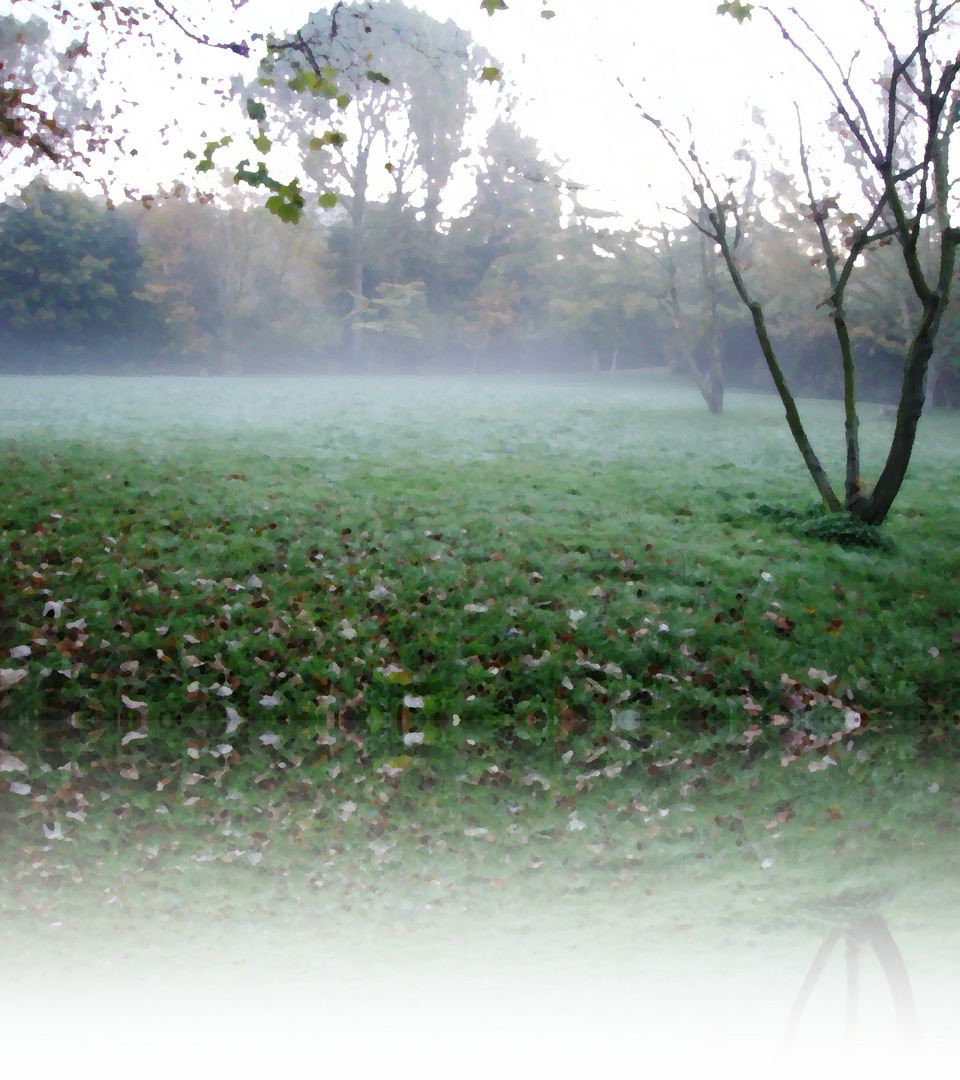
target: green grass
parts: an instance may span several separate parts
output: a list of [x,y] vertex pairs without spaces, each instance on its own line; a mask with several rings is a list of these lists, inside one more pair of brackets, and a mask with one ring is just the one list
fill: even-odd
[[[403,734],[422,731],[425,749],[461,748],[466,740],[501,751],[606,749],[623,762],[685,754],[779,756],[785,736],[811,750],[855,723],[877,734],[856,739],[871,752],[956,750],[958,738],[958,430],[954,418],[936,417],[925,427],[911,478],[884,535],[892,550],[864,550],[820,542],[813,530],[768,507],[809,507],[808,487],[770,398],[734,396],[720,420],[695,409],[688,392],[644,384],[431,382],[129,380],[6,381],[3,527],[6,648],[30,651],[10,665],[23,676],[7,694],[16,747],[66,760],[136,756],[158,763],[182,759],[190,740],[205,750],[223,741],[228,709],[244,719],[228,741],[241,756],[262,751],[262,734],[275,733],[280,754],[327,760],[335,750],[316,741],[323,731],[373,760],[403,753]],[[818,402],[815,435],[827,439],[833,405]],[[884,433],[867,419],[867,450]]]
[[[628,920],[632,931],[738,936],[802,930],[809,904],[846,888],[891,886],[890,917],[945,939],[944,911],[956,902],[960,813],[960,559],[960,423],[950,414],[925,418],[908,480],[876,550],[822,542],[809,483],[773,398],[729,393],[724,417],[711,417],[688,388],[650,372],[608,380],[4,379],[0,388],[0,667],[4,668],[0,854],[9,871],[0,890],[10,949],[32,926],[113,925],[118,915],[151,929],[274,916],[301,930],[320,911],[348,937],[375,923],[434,927],[438,910],[526,921],[531,910]],[[837,403],[805,402],[813,438],[836,471],[842,451]],[[877,470],[890,426],[868,406],[862,427],[866,460]]]

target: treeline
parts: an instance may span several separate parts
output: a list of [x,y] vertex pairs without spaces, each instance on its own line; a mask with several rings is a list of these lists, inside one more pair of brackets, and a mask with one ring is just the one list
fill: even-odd
[[348,211],[315,212],[291,226],[260,208],[192,199],[189,195],[128,203],[112,210],[78,193],[32,188],[0,211],[0,309],[3,367],[41,371],[151,363],[221,372],[307,371],[512,371],[520,369],[579,370],[595,361],[608,367],[614,352],[625,366],[662,364],[669,329],[649,288],[636,281],[638,256],[614,250],[628,240],[599,235],[565,183],[538,160],[536,144],[505,123],[491,131],[487,166],[476,178],[476,196],[462,216],[428,224],[420,208],[398,199],[367,203],[364,214],[361,289],[355,291],[353,265],[354,224]]
[[[285,184],[248,160],[226,172],[246,185],[218,199],[179,187],[172,194],[108,207],[79,193],[34,185],[0,210],[0,369],[35,371],[132,370],[242,372],[450,372],[590,371],[669,365],[694,379],[711,410],[721,411],[724,385],[772,386],[748,315],[713,244],[692,220],[651,221],[631,229],[615,227],[612,213],[583,204],[590,196],[543,158],[537,144],[510,120],[511,98],[493,58],[452,22],[441,23],[397,0],[363,0],[312,14],[295,36],[268,49],[252,81],[232,86],[257,134],[249,144],[266,159],[276,146],[298,170]],[[804,184],[791,175],[769,132],[760,129],[759,151],[744,143],[729,164],[744,180],[738,202],[737,264],[764,314],[789,384],[802,396],[839,396],[842,379],[820,239]],[[897,400],[905,358],[920,311],[891,235],[866,248],[844,298],[861,399]],[[945,313],[928,379],[927,401],[960,404],[960,298]],[[836,244],[851,240],[854,221],[832,198],[818,210]],[[195,175],[214,171],[213,155],[232,140],[209,143]],[[304,48],[324,57],[336,84],[305,61]],[[932,231],[922,237],[931,266],[938,257]]]
[[[354,291],[355,229],[344,210],[317,212],[291,226],[260,208],[191,197],[183,188],[173,196],[110,208],[75,191],[53,191],[37,184],[0,209],[0,365],[5,372],[144,371],[231,373],[308,372],[446,372],[591,371],[669,365],[702,382],[720,371],[725,384],[765,388],[770,384],[746,316],[716,258],[696,228],[604,229],[604,213],[581,206],[581,192],[540,159],[536,143],[502,120],[491,130],[472,200],[460,216],[426,221],[421,209],[401,199],[367,203],[362,236],[362,288]],[[758,282],[787,373],[799,394],[838,396],[841,368],[827,314],[816,303],[816,273],[801,215],[784,212],[776,223],[757,215],[744,259]],[[912,312],[892,251],[869,252],[870,266],[849,306],[865,399],[894,400]],[[960,305],[955,303],[945,321],[930,389],[935,403],[960,404]]]

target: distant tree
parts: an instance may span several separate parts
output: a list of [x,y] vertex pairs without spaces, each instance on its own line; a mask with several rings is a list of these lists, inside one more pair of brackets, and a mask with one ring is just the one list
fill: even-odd
[[[699,230],[691,227],[673,231],[662,221],[657,228],[646,230],[651,242],[645,249],[658,265],[661,278],[656,296],[672,327],[671,343],[682,368],[691,376],[710,412],[718,416],[723,410],[724,386],[720,339],[719,286],[713,248]],[[707,362],[701,365],[695,354],[706,351]]]
[[422,281],[415,281],[402,284],[384,282],[377,286],[373,298],[362,297],[360,306],[355,315],[354,327],[363,336],[368,346],[365,350],[370,366],[376,357],[392,366],[394,361],[423,359],[409,355],[404,346],[420,343],[430,322],[430,316],[425,304],[425,289]]
[[[396,0],[336,5],[330,12],[318,12],[289,40],[271,42],[257,81],[244,89],[248,114],[261,125],[257,146],[268,151],[273,134],[287,146],[292,139],[320,206],[330,207],[339,199],[347,213],[350,231],[347,284],[354,300],[347,324],[354,352],[360,347],[361,335],[353,330],[363,308],[365,252],[364,247],[368,205],[380,192],[400,205],[419,199],[425,231],[435,230],[440,198],[462,149],[464,126],[473,107],[469,85],[479,81],[488,59],[453,22],[442,24]],[[237,175],[252,182],[267,169],[263,162],[255,173],[245,165]],[[293,219],[300,214],[297,207],[288,216]]]
[[543,266],[544,283],[550,294],[549,318],[566,351],[589,358],[592,372],[605,371],[612,376],[621,367],[645,366],[660,350],[665,322],[656,307],[656,278],[633,233],[597,228],[594,221],[613,215],[582,207],[576,186],[571,193],[573,208],[552,255]]
[[549,329],[550,278],[563,242],[561,220],[561,190],[563,182],[555,168],[543,160],[536,140],[522,134],[512,121],[497,119],[488,132],[476,181],[476,194],[464,215],[450,223],[445,269],[451,303],[459,309],[458,328],[473,352],[473,366],[478,356],[502,352],[508,342],[513,348],[542,340]]
[[213,370],[269,370],[297,358],[325,361],[332,359],[340,348],[342,326],[330,306],[336,291],[325,233],[316,222],[304,222],[293,231],[261,208],[244,206],[238,197],[227,207],[192,199],[183,191],[179,197],[156,201],[151,209],[137,212],[145,260],[141,295],[152,303],[179,352],[199,359]]
[[110,350],[144,339],[154,327],[151,308],[138,297],[142,259],[135,227],[120,215],[76,192],[56,192],[37,184],[26,190],[21,200],[0,207],[0,325],[5,346],[41,357],[81,346]]

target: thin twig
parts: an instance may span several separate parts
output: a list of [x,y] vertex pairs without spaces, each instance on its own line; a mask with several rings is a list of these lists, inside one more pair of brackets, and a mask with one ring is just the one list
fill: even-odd
[[245,58],[249,58],[250,52],[249,47],[246,42],[219,43],[210,41],[208,35],[199,35],[190,30],[178,17],[173,9],[165,5],[162,0],[154,0],[155,7],[161,11],[185,36],[199,44],[214,48],[230,51]]

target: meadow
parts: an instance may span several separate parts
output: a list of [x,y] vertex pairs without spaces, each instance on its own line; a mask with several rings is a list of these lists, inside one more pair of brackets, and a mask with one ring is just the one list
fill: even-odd
[[[197,966],[223,965],[228,954],[262,969],[266,941],[277,981],[320,951],[328,968],[407,971],[411,964],[486,971],[489,950],[557,979],[557,954],[609,970],[621,996],[640,964],[675,974],[677,949],[729,973],[733,948],[745,987],[780,972],[795,991],[838,897],[880,906],[918,981],[918,1002],[932,1032],[957,1003],[960,788],[960,419],[944,412],[925,417],[907,483],[877,542],[822,517],[775,398],[730,392],[723,417],[711,416],[691,389],[656,370],[605,378],[409,379],[4,378],[0,384],[0,858],[0,947],[43,995],[67,951],[90,969],[121,927],[133,953],[169,958],[185,938]],[[842,454],[840,404],[806,400],[804,418],[835,474]],[[864,460],[878,470],[892,426],[875,405],[863,407]],[[780,983],[756,1009],[767,1037],[792,996]],[[840,1023],[826,1007],[809,1025],[820,1041],[839,1035]]]

